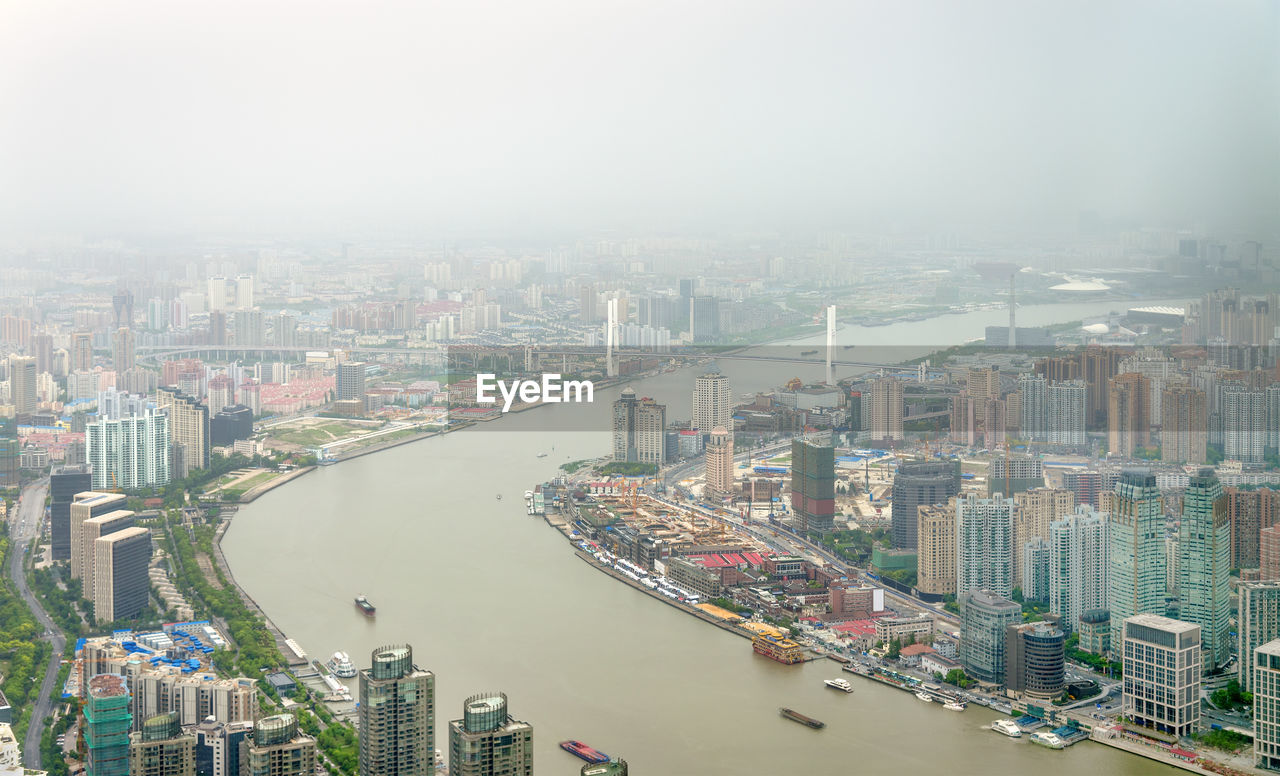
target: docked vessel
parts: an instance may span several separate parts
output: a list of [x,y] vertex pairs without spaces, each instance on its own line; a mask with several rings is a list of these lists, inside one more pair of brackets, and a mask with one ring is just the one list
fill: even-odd
[[781,716],[814,729],[821,729],[826,725],[822,721],[809,717],[794,710],[784,707],[779,710]]
[[609,761],[609,756],[589,746],[582,742],[574,740],[567,740],[559,743],[559,746],[564,750],[590,763],[601,763]]
[[1040,731],[1032,734],[1030,737],[1031,742],[1045,746],[1052,749],[1064,749],[1067,743],[1060,737],[1053,732],[1045,731]]
[[920,691],[915,693],[915,697],[920,700],[924,702],[932,702],[933,700],[932,696],[922,691]]
[[803,651],[801,646],[796,642],[786,638],[769,634],[758,634],[752,638],[753,648],[755,652],[785,664],[795,664],[803,661]]
[[846,680],[842,678],[824,680],[824,683],[827,687],[839,690],[848,693],[853,693],[853,686]]
[[357,596],[354,600],[356,607],[362,611],[362,613],[369,617],[373,617],[376,613],[376,609],[363,594]]
[[966,704],[957,700],[949,700],[943,704],[943,708],[947,710],[961,712],[966,710]]
[[1022,732],[1014,720],[1008,719],[1000,719],[992,723],[991,728],[992,729],[1007,736],[1016,738],[1021,737]]
[[341,678],[352,678],[357,676],[357,671],[346,652],[338,651],[333,654],[326,666],[334,676]]

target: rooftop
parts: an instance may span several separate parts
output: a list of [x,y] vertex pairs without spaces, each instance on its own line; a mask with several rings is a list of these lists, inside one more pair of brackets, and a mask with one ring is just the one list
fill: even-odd
[[1125,624],[1134,624],[1148,627],[1171,633],[1181,633],[1198,630],[1200,626],[1187,622],[1153,614],[1136,614],[1125,620]]

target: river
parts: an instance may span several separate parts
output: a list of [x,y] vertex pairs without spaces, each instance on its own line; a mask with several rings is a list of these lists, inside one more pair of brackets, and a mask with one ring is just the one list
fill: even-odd
[[[578,559],[560,534],[525,513],[522,493],[552,476],[561,462],[604,455],[610,446],[608,432],[556,431],[563,428],[605,428],[617,387],[597,394],[593,405],[553,405],[505,418],[473,431],[450,434],[324,467],[241,508],[222,542],[236,579],[287,634],[317,659],[343,649],[363,668],[377,645],[409,642],[419,665],[437,674],[436,747],[447,751],[447,720],[459,717],[464,697],[497,689],[509,694],[511,713],[535,726],[535,766],[541,774],[575,774],[582,763],[556,747],[558,741],[575,737],[628,762],[636,774],[702,774],[969,773],[1066,772],[1136,774],[1172,773],[1170,768],[1090,742],[1057,752],[981,729],[997,715],[976,705],[959,715],[855,676],[852,696],[826,689],[821,680],[841,674],[830,660],[787,667],[752,654],[750,644],[613,580]],[[867,342],[913,352],[982,336],[983,327],[1008,322],[1002,311],[986,311],[872,328],[846,327],[837,334],[844,359],[864,354]],[[822,366],[722,360],[736,393],[772,388],[791,376],[820,379]],[[668,418],[688,417],[695,367],[635,382],[637,393],[668,403]],[[1120,309],[1121,302],[1021,307],[1019,325],[1044,325]],[[779,706],[790,706],[828,723],[818,732],[779,718]],[[361,592],[379,607],[376,620],[363,618],[351,602]],[[819,335],[787,344],[821,342]]]

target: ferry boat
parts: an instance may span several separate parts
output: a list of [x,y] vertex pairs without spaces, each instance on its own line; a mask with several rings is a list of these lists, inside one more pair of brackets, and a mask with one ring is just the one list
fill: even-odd
[[949,700],[943,704],[943,708],[947,710],[961,712],[965,711],[966,706],[963,702],[956,700]]
[[602,763],[610,761],[610,757],[602,752],[591,747],[582,742],[574,740],[567,740],[559,742],[559,746],[564,750],[590,763]]
[[362,613],[369,617],[375,617],[376,609],[363,594],[357,596],[354,600],[356,607],[362,611]]
[[992,723],[991,728],[992,729],[1007,736],[1016,738],[1021,737],[1022,732],[1014,720],[1010,719],[1000,719]]
[[357,671],[346,652],[339,651],[334,653],[326,665],[333,675],[342,678],[352,678],[357,676]]
[[820,729],[826,726],[822,721],[807,716],[789,708],[784,707],[779,710],[781,716],[814,729]]
[[854,691],[852,686],[848,681],[842,678],[824,680],[824,683],[827,687],[843,691],[847,693],[851,693]]
[[1030,737],[1031,742],[1045,746],[1052,749],[1061,749],[1065,748],[1066,744],[1064,740],[1053,732],[1045,731],[1040,731],[1032,734]]
[[758,634],[752,638],[753,648],[755,652],[785,664],[795,664],[803,661],[803,649],[798,643],[787,638],[768,634]]
[[920,700],[924,702],[932,702],[933,700],[932,696],[922,691],[920,691],[915,693],[915,697]]

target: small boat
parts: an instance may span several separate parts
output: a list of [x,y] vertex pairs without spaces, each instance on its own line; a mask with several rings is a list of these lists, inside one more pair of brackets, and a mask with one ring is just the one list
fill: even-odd
[[805,725],[814,729],[820,729],[825,727],[825,723],[795,711],[789,708],[779,708],[780,715],[788,719]]
[[1031,742],[1045,746],[1052,749],[1065,749],[1066,743],[1063,739],[1052,732],[1046,731],[1040,731],[1032,734],[1030,737]]
[[932,702],[933,700],[932,696],[922,691],[920,691],[915,693],[915,697],[920,700],[924,702]]
[[564,750],[590,763],[604,763],[610,760],[609,756],[589,746],[582,742],[574,740],[568,740],[559,742],[559,746]]
[[362,593],[355,598],[355,604],[367,617],[372,617],[376,614],[376,609]]
[[535,456],[538,458],[543,458],[547,457],[548,453],[544,452],[540,452]]
[[944,709],[951,711],[963,712],[966,708],[965,704],[956,700],[949,700],[942,705]]
[[819,351],[815,350],[806,350],[801,352],[800,356],[807,356],[816,354]]
[[844,678],[837,678],[825,680],[824,683],[827,687],[839,690],[848,693],[853,693],[853,686]]
[[992,723],[991,728],[992,729],[1007,736],[1016,738],[1021,737],[1022,732],[1014,720],[1008,719],[1000,719]]
[[341,678],[354,678],[358,673],[346,652],[338,651],[333,654],[326,666],[334,676]]
[[502,499],[502,495],[500,493],[495,495],[497,500],[501,500]]

